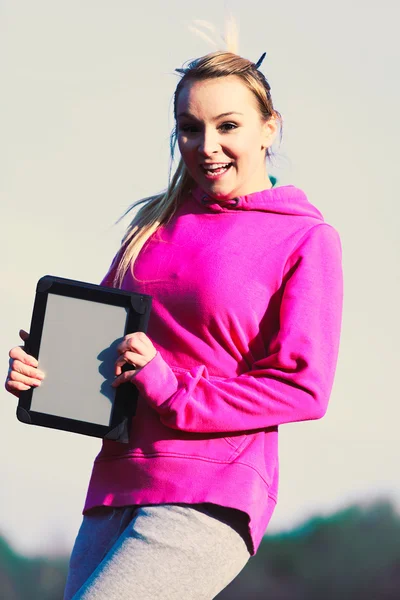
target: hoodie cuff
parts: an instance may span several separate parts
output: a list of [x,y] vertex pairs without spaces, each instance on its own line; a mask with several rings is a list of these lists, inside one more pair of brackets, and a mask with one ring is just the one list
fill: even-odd
[[154,358],[150,361],[133,376],[131,380],[138,390],[141,396],[147,401],[149,405],[155,408],[159,407],[171,397],[178,390],[178,381],[173,371],[164,360],[158,351]]

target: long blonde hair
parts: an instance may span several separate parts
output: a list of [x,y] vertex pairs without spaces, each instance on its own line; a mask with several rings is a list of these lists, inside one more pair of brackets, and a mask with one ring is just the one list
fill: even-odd
[[[180,204],[187,196],[195,183],[188,171],[182,159],[180,159],[178,166],[165,192],[157,195],[141,199],[133,204],[123,216],[139,205],[143,205],[135,215],[123,238],[118,256],[113,282],[114,287],[120,287],[127,271],[134,262],[145,243],[156,230],[171,219]],[[281,123],[281,115],[274,109],[271,97],[269,84],[265,77],[254,63],[232,52],[226,51],[215,51],[192,61],[185,67],[176,71],[182,75],[174,93],[174,110],[175,122],[178,97],[180,92],[187,82],[197,81],[234,75],[240,78],[243,82],[254,94],[257,99],[262,119],[266,121],[273,117]],[[177,137],[176,125],[171,135],[171,160],[172,160]],[[266,151],[266,157],[271,156],[269,147]]]

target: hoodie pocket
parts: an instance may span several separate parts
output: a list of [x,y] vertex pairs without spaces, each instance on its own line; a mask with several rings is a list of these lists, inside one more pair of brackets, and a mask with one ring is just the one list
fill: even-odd
[[234,451],[229,460],[234,460],[250,443],[255,435],[250,434],[245,434],[229,436],[224,438],[225,441]]
[[186,432],[170,428],[161,423],[159,416],[156,412],[148,406],[146,402],[139,398],[135,418],[133,419],[130,439],[130,443],[125,445],[104,440],[102,450],[97,460],[107,460],[132,456],[152,458],[156,456],[194,458],[216,462],[229,463],[235,460],[237,456],[251,441],[253,435],[231,435],[225,438],[223,434],[202,434]]

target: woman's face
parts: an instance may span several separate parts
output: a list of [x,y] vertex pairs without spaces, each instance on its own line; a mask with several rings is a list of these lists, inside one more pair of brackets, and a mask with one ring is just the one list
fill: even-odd
[[216,199],[230,199],[272,187],[265,166],[265,150],[272,144],[277,132],[276,122],[273,118],[266,122],[262,120],[255,96],[238,77],[234,75],[200,81],[188,82],[179,93],[176,114],[178,143],[182,158],[191,176],[202,189]]

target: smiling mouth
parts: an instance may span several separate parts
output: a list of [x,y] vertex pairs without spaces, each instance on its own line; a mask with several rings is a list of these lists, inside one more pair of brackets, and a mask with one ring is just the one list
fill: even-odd
[[218,163],[214,164],[206,165],[201,165],[201,167],[203,171],[207,176],[212,178],[220,175],[228,171],[229,169],[232,165],[232,163]]

